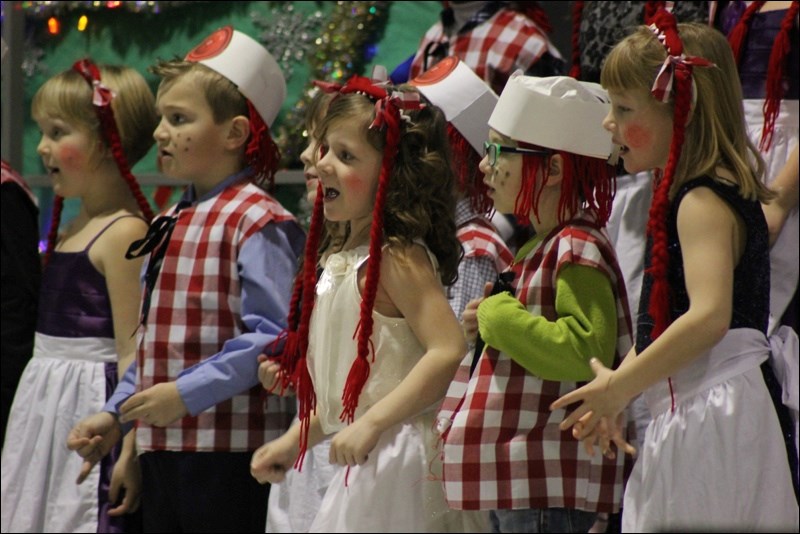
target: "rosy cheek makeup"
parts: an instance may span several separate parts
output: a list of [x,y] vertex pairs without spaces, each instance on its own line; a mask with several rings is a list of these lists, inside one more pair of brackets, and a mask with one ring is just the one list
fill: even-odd
[[86,163],[87,155],[81,150],[74,146],[69,145],[58,148],[58,158],[59,166],[64,170],[78,170]]
[[630,148],[640,149],[650,145],[652,142],[652,132],[638,124],[634,123],[627,127],[625,131],[624,138],[626,145]]
[[342,177],[342,184],[352,195],[363,195],[367,193],[369,189],[369,185],[368,180],[366,180],[358,174],[349,174]]

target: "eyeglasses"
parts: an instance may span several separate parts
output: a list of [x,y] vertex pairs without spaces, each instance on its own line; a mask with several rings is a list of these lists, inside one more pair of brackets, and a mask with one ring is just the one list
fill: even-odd
[[497,143],[485,142],[484,145],[484,155],[488,157],[489,166],[494,167],[496,163],[498,154],[502,152],[511,153],[529,154],[533,155],[546,156],[552,154],[552,151],[548,150],[542,150],[522,148],[503,145]]

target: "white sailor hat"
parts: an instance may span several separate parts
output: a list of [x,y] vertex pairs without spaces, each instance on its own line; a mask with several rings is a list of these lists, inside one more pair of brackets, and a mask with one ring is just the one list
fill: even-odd
[[488,138],[489,129],[488,120],[499,98],[491,88],[462,61],[455,57],[449,55],[434,66],[409,82],[413,85],[433,104],[443,111],[448,122],[452,124],[479,154],[483,154],[484,143]]
[[200,63],[210,68],[234,83],[240,91],[253,105],[267,125],[271,126],[278,114],[285,99],[287,91],[284,77],[276,61],[264,47],[252,38],[228,25],[217,30],[206,38],[186,55],[185,60]]
[[564,76],[544,77],[523,76],[521,71],[517,71],[509,79],[489,120],[489,126],[499,133],[512,139],[548,148],[607,160],[612,153],[613,145],[610,133],[604,129],[602,123],[610,108],[610,101],[606,92],[599,84],[579,81],[573,78]]

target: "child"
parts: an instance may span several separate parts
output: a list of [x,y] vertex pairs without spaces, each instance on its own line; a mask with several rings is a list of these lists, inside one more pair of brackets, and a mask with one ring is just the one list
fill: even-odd
[[[783,323],[798,331],[799,326],[797,301],[799,250],[798,245],[798,173],[797,160],[800,124],[800,46],[798,42],[798,15],[800,11],[800,1],[753,1],[737,18],[731,16],[743,2],[731,2],[724,12],[736,21],[727,35],[739,69],[744,100],[745,118],[750,139],[758,146],[766,165],[763,179],[777,194],[777,198],[763,206],[769,227],[771,248],[770,320],[767,333],[772,335]],[[797,375],[796,366],[792,374]]]
[[444,429],[444,479],[448,503],[452,508],[489,510],[495,532],[552,531],[588,531],[598,512],[614,512],[618,507],[622,491],[623,457],[591,458],[556,427],[561,418],[548,412],[549,403],[590,377],[589,357],[597,355],[612,366],[630,345],[630,322],[624,286],[614,252],[603,229],[612,201],[613,167],[607,164],[612,142],[600,126],[591,125],[608,111],[607,97],[599,86],[565,77],[535,78],[517,74],[510,79],[489,121],[490,133],[481,165],[495,208],[532,224],[537,236],[522,246],[510,271],[512,280],[507,291],[469,304],[467,309],[477,306],[477,324],[466,327],[469,335],[477,328],[486,346],[471,377],[466,396],[449,429]]
[[[138,492],[136,472],[122,471],[129,463],[120,459],[111,475],[118,449],[79,488],[74,482],[81,469],[62,444],[78,420],[100,410],[118,382],[118,376],[134,359],[136,345],[130,334],[135,331],[141,294],[137,278],[142,262],[124,260],[128,245],[144,236],[152,213],[128,167],[146,154],[153,142],[151,133],[156,123],[153,94],[141,74],[127,67],[96,66],[87,58],[46,82],[33,97],[32,114],[43,134],[37,150],[53,183],[55,200],[42,285],[33,358],[26,366],[11,411],[6,441],[2,456],[2,531],[7,532],[123,532],[126,518],[112,517],[135,509]],[[79,214],[59,237],[58,233],[63,198],[80,199]],[[117,503],[121,487],[128,491],[124,501]],[[128,446],[122,454],[133,454]]]
[[[318,511],[325,493],[335,473],[335,466],[329,462],[330,439],[325,439],[310,449],[305,458],[302,470],[288,470],[282,483],[271,485],[267,510],[266,532],[304,533],[308,531]],[[319,173],[316,168],[316,161],[319,150],[318,127],[322,122],[332,95],[319,89],[306,109],[306,128],[309,143],[299,156],[304,165],[307,193],[306,199],[311,206],[315,206],[319,184]],[[329,246],[335,249],[341,248],[348,226],[344,223],[325,221],[322,231],[319,250],[323,250]],[[279,363],[260,355],[259,378],[264,388],[271,393],[277,386],[275,381],[280,369]],[[300,293],[291,302],[295,305],[290,308],[294,316],[289,319],[289,329],[295,328],[300,318]],[[295,284],[295,290],[302,290],[302,284]]]
[[495,280],[498,274],[506,269],[513,260],[511,253],[493,225],[486,217],[492,210],[492,203],[478,167],[483,149],[482,144],[488,133],[488,120],[497,101],[497,96],[487,84],[482,80],[464,63],[453,56],[449,56],[410,82],[429,101],[443,111],[447,120],[447,131],[457,183],[455,188],[457,236],[464,250],[464,255],[459,263],[457,281],[448,288],[448,297],[456,316],[460,319],[468,301],[483,295],[484,285]]
[[[625,489],[622,531],[758,529],[771,531],[798,530],[798,511],[777,409],[771,395],[775,383],[768,361],[767,329],[769,276],[767,230],[759,202],[770,199],[750,161],[759,157],[746,135],[736,68],[730,48],[722,34],[700,23],[676,24],[671,14],[661,10],[650,28],[642,27],[611,50],[601,74],[612,100],[612,110],[604,122],[621,150],[627,172],[656,168],[660,174],[650,214],[648,255],[636,346],[615,372],[594,361],[592,367],[598,378],[554,402],[552,408],[559,411],[572,402],[583,401],[562,423],[591,449],[598,441],[604,450],[612,440],[625,447],[616,433],[615,419],[632,397],[643,391],[654,418],[647,430],[645,444]],[[606,428],[595,427],[599,419]]]
[[[497,93],[501,93],[511,73],[519,69],[525,70],[527,74],[543,76],[560,74],[563,70],[564,63],[558,50],[548,37],[552,30],[548,15],[538,2],[443,2],[442,18],[427,30],[410,62],[408,78],[416,78],[447,56],[455,56],[462,60]],[[399,68],[393,75],[393,79],[398,80]]]
[[[24,178],[11,167],[6,161],[2,159],[2,209],[0,213],[2,220],[2,294],[2,310],[0,326],[2,333],[2,344],[0,348],[2,371],[0,375],[2,382],[2,422],[0,426],[0,445],[4,440],[9,412],[22,372],[32,356],[36,323],[38,298],[41,275],[41,260],[38,248],[39,236],[38,216],[39,212],[36,198]],[[3,58],[5,58],[5,43],[3,43]]]
[[[300,421],[279,439],[263,445],[252,458],[251,471],[261,482],[279,482],[297,460],[300,467],[305,449],[331,433],[330,461],[338,466],[310,532],[387,531],[461,531],[468,527],[459,513],[447,509],[439,482],[426,480],[432,453],[434,408],[444,394],[466,349],[456,318],[449,306],[442,286],[454,279],[460,252],[453,219],[452,172],[448,163],[444,117],[435,106],[421,106],[416,93],[405,93],[356,75],[342,87],[327,85],[337,92],[320,127],[321,157],[316,164],[323,190],[317,201],[315,222],[310,229],[303,276],[297,279],[303,286],[302,317],[295,336],[287,341],[282,364],[290,373],[300,404]],[[317,250],[315,240],[323,203],[326,220],[350,223],[350,233],[341,248],[327,248],[319,259],[325,270],[316,282]]]
[[144,277],[146,286],[142,304],[142,332],[135,370],[128,373],[103,412],[76,425],[68,444],[85,458],[85,472],[121,430],[119,424],[137,421],[136,440],[142,472],[144,529],[151,531],[263,531],[268,491],[249,478],[248,462],[257,445],[284,432],[293,416],[293,401],[264,394],[258,385],[257,356],[282,328],[288,311],[289,289],[304,236],[296,220],[259,186],[270,187],[279,156],[268,131],[285,97],[285,83],[275,60],[256,41],[227,25],[214,33],[182,60],[160,62],[153,70],[162,77],[155,106],[162,118],[153,135],[159,147],[159,166],[167,176],[192,182],[180,203],[152,225],[146,239],[130,247],[129,256],[150,252]]

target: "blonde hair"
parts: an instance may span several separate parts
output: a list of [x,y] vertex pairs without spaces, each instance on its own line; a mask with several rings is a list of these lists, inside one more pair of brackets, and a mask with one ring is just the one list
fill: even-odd
[[[146,154],[154,143],[153,134],[158,121],[155,109],[155,99],[153,93],[144,78],[134,69],[123,66],[103,65],[99,67],[103,84],[116,94],[111,103],[122,147],[128,163],[131,167]],[[35,119],[46,117],[58,118],[78,128],[90,133],[108,150],[108,140],[101,130],[101,126],[92,102],[92,89],[83,76],[74,69],[69,69],[47,80],[35,94],[32,103],[32,115]],[[100,155],[95,153],[91,157]]]
[[[718,31],[702,23],[683,23],[677,25],[685,52],[688,56],[699,56],[713,62],[715,66],[694,68],[692,74],[693,86],[695,93],[680,157],[670,191],[670,197],[687,181],[698,176],[716,176],[715,168],[719,166],[731,171],[743,197],[767,202],[773,195],[760,180],[764,170],[764,164],[759,152],[747,136],[742,103],[742,91],[732,53],[726,38]],[[654,80],[666,57],[666,50],[649,27],[641,26],[617,45],[606,58],[601,75],[601,84],[609,91],[645,90],[649,93]],[[668,104],[657,103],[654,98],[653,103],[670,106],[670,116],[673,116],[674,99]]]

